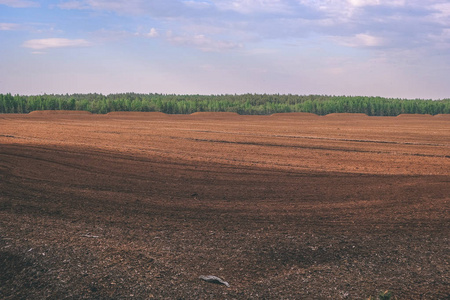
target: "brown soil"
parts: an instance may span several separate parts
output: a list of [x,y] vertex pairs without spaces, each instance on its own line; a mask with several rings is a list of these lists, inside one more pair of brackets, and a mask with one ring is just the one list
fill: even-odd
[[441,118],[450,119],[450,114],[438,114],[433,117]]
[[363,113],[332,113],[330,114],[325,115],[325,117],[346,118],[351,118],[349,119],[358,118],[365,118],[369,116]]
[[[137,116],[45,114],[0,115],[0,299],[82,298],[89,299],[159,298],[171,299],[363,299],[390,289],[398,299],[446,299],[450,296],[449,279],[450,123],[447,118],[397,118],[393,117],[273,118],[269,116],[235,116],[231,118],[208,116]],[[215,275],[230,283],[230,288],[197,279],[201,275]]]
[[426,118],[433,117],[432,115],[428,114],[401,114],[396,117],[401,118],[417,118],[421,119]]
[[239,114],[238,114],[234,112],[197,112],[190,114],[191,117],[200,118],[204,118],[223,119],[227,119],[239,117]]
[[41,115],[56,114],[60,115],[75,114],[91,114],[91,112],[87,111],[80,111],[62,110],[43,110],[41,111],[33,111],[28,114],[31,115]]
[[305,117],[315,118],[319,117],[318,115],[311,113],[298,112],[295,112],[291,113],[275,113],[271,115],[272,118],[276,117],[279,118],[302,117],[302,118]]
[[141,118],[152,117],[163,117],[167,116],[167,114],[160,112],[110,112],[105,115],[117,117],[137,117]]

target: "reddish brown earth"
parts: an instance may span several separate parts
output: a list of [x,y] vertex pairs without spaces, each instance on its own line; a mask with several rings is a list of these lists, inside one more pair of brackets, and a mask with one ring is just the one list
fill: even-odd
[[[241,116],[230,114],[197,114],[193,116],[119,113],[107,115],[34,113],[29,115],[0,115],[0,299],[80,298],[95,299],[134,298],[197,299],[364,299],[390,289],[398,299],[447,299],[450,295],[449,278],[450,122],[447,117],[376,117],[340,115],[321,117],[309,115]],[[230,283],[230,288],[198,280],[199,275],[215,275]]]

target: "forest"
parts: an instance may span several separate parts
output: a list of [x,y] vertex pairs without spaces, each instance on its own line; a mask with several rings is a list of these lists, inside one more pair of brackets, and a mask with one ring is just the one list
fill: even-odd
[[76,110],[87,111],[97,114],[104,114],[114,111],[124,111],[161,112],[169,114],[188,114],[196,112],[234,112],[244,115],[267,115],[275,113],[294,112],[307,112],[322,115],[333,113],[362,113],[372,116],[396,116],[400,114],[428,114],[433,115],[450,113],[450,99],[435,100],[386,98],[380,97],[353,96],[302,95],[282,94],[260,94],[190,95],[125,93],[104,95],[96,93],[84,94],[69,94],[13,95],[9,94],[0,94],[0,113],[27,113],[38,110]]

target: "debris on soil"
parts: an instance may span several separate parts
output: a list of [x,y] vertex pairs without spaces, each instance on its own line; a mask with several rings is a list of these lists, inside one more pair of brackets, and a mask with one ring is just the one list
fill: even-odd
[[210,283],[220,284],[224,285],[228,287],[230,287],[229,283],[225,281],[218,277],[211,275],[202,275],[198,277],[200,278],[199,279],[203,280]]
[[99,236],[93,235],[91,233],[87,233],[87,234],[82,235],[82,237],[91,238],[99,238]]

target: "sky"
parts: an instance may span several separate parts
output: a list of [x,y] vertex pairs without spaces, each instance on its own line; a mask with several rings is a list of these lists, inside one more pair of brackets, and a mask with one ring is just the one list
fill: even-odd
[[441,99],[450,97],[450,0],[174,0],[45,0],[0,0],[0,93],[7,93],[28,95],[62,93],[100,93],[105,94],[126,92],[178,94],[228,94],[261,93],[375,96],[402,98]]

